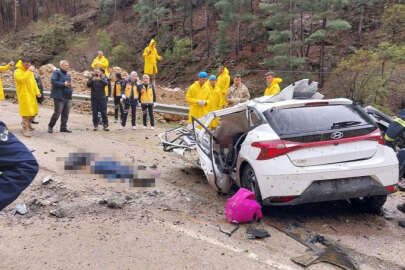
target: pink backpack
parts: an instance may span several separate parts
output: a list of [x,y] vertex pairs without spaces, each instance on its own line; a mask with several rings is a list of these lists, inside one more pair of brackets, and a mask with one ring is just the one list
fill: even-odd
[[254,193],[244,188],[240,188],[236,194],[227,200],[226,209],[226,217],[229,222],[234,223],[241,223],[248,222],[252,221],[256,219],[261,219],[263,216],[260,205],[255,199]]

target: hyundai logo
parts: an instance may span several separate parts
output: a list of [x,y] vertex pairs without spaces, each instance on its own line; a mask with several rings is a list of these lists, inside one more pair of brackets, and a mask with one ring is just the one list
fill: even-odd
[[343,132],[339,132],[341,131],[337,132],[333,132],[330,136],[331,139],[333,140],[337,140],[343,138],[344,136]]

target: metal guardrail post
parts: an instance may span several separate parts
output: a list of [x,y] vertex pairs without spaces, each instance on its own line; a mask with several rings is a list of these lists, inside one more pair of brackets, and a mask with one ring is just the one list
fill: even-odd
[[[173,105],[158,103],[156,103],[156,107],[154,109],[155,112],[168,114],[184,116],[188,116],[189,110],[189,108],[184,106]],[[90,103],[90,96],[81,94],[73,94],[72,99],[74,101],[78,101],[83,102]],[[4,88],[4,92],[6,93],[15,95],[16,90],[12,87],[6,87],[8,88]],[[50,97],[50,91],[44,91],[43,93],[45,97]],[[109,100],[108,106],[114,106],[113,100]],[[138,109],[140,109],[140,106],[138,106]]]

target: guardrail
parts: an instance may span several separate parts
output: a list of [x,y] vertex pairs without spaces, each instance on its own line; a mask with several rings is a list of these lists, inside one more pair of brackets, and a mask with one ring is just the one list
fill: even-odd
[[[189,108],[184,106],[173,105],[158,103],[156,103],[156,107],[154,109],[155,112],[168,114],[184,116],[188,116],[189,110]],[[78,94],[73,94],[72,99],[74,101],[79,101],[83,102],[90,103],[90,96],[86,95]],[[4,92],[7,93],[15,95],[16,90],[12,87],[7,87],[9,88],[4,88]],[[43,93],[45,97],[50,97],[50,91],[44,91]],[[108,106],[114,106],[113,100],[109,100]],[[138,109],[140,109],[140,106],[138,106]]]

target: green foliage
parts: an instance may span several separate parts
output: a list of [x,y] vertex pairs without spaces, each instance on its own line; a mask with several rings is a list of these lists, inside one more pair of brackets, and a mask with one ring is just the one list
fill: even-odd
[[191,57],[192,55],[190,48],[191,44],[191,40],[187,37],[183,38],[179,38],[175,37],[174,40],[174,45],[172,49],[168,49],[166,50],[164,55],[165,63],[172,65],[174,65],[178,71],[183,71],[186,63]]
[[138,0],[136,4],[133,5],[133,9],[138,13],[140,17],[139,22],[139,26],[151,28],[156,24],[157,18],[162,18],[170,12],[170,11],[167,7],[168,1],[166,0],[160,0],[156,1],[150,0]]
[[[230,42],[228,39],[230,33],[234,34],[234,40],[239,41],[240,30],[238,29],[238,25],[239,25],[253,21],[256,17],[256,16],[248,12],[246,8],[245,8],[249,1],[247,0],[217,0],[214,5],[216,9],[220,10],[220,20],[216,22],[218,26],[217,45],[217,49],[220,54],[224,55],[228,53],[231,46]],[[237,54],[240,48],[237,47],[241,44],[235,44]]]
[[120,43],[119,45],[115,46],[112,50],[111,57],[110,55],[110,60],[113,65],[116,65],[127,69],[131,68],[132,64],[136,57],[132,49],[128,44],[124,43]]
[[395,4],[386,9],[383,16],[382,21],[383,25],[382,25],[380,33],[380,37],[384,39],[396,44],[405,42],[405,4]]
[[97,41],[99,48],[105,53],[103,54],[109,55],[111,52],[113,46],[112,44],[112,40],[110,36],[107,32],[106,30],[99,30],[96,35]]

